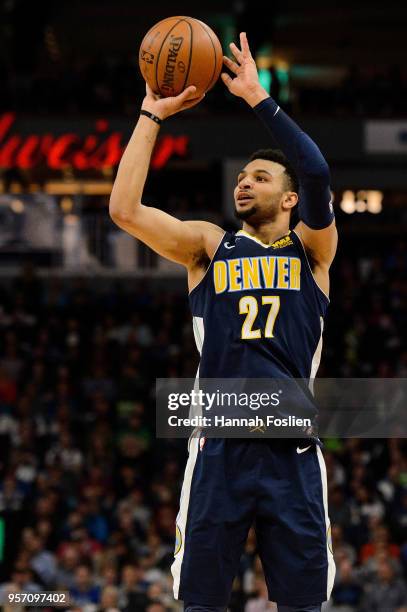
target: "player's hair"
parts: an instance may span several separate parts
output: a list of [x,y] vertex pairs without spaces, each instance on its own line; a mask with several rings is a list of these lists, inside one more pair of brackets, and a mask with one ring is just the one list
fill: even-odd
[[253,161],[257,159],[264,159],[270,161],[276,162],[283,166],[284,166],[288,184],[290,189],[298,194],[299,188],[299,184],[297,176],[293,168],[282,151],[278,149],[261,149],[254,152],[249,158],[249,162]]

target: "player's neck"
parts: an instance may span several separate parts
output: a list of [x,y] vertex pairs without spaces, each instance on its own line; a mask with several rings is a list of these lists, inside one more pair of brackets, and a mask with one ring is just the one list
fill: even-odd
[[276,221],[265,223],[254,227],[245,222],[243,224],[242,230],[266,244],[271,244],[289,232],[289,223],[284,220],[276,220]]

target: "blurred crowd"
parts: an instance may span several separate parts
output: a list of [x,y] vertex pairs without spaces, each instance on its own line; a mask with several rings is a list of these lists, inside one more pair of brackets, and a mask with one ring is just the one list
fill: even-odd
[[393,117],[406,117],[406,110],[402,103],[407,94],[407,78],[400,65],[395,64],[385,67],[371,66],[362,70],[357,65],[349,66],[346,75],[338,86],[331,87],[315,86],[311,88],[303,86],[294,91],[297,99],[298,97],[296,110],[304,114],[314,114],[319,116],[330,115],[365,118],[374,117],[392,118]]
[[[129,0],[76,2],[43,0],[39,4],[23,0],[0,0],[0,112],[7,110],[46,115],[101,113],[133,117],[145,90],[138,64],[138,48],[146,29],[167,12],[167,3],[144,4],[140,10]],[[309,3],[303,17],[297,3],[267,3],[267,19],[261,19],[248,0],[238,0],[230,2],[214,2],[196,10],[195,16],[212,25],[221,40],[225,53],[229,41],[241,31],[248,32],[253,55],[258,58],[266,52],[274,52],[276,61],[291,57],[290,45],[296,45],[299,52],[292,68],[292,74],[278,77],[272,71],[272,92],[286,109],[305,114],[359,116],[406,116],[407,73],[402,58],[403,45],[398,43],[402,33],[400,16],[405,17],[403,13],[388,6],[380,10],[367,2],[358,3],[357,9],[351,5],[326,7],[321,11],[320,3]],[[193,113],[217,112],[231,113],[241,112],[242,106],[220,82]],[[337,29],[329,43],[338,53],[330,60],[324,56],[325,38],[319,43],[308,40],[306,19],[319,23],[321,28],[330,31],[334,23]],[[386,43],[382,30],[387,30],[389,43],[383,53],[378,52]],[[314,59],[306,60],[308,50],[315,47]],[[331,61],[331,75],[320,69],[328,66],[327,61]],[[354,57],[357,65],[346,67],[350,57]],[[348,72],[341,82],[337,70]],[[372,53],[362,54],[365,46]]]
[[[155,440],[154,382],[156,377],[194,377],[198,361],[184,288],[148,280],[131,280],[39,278],[33,268],[27,265],[17,277],[1,284],[0,298],[0,597],[12,591],[68,590],[72,610],[169,612],[181,609],[172,597],[170,567],[173,558],[175,521],[186,455],[186,440]],[[325,444],[333,548],[338,570],[329,612],[405,612],[407,601],[407,448],[404,439],[326,439]],[[359,251],[349,241],[344,252],[340,251],[333,272],[331,308],[327,322],[321,376],[358,377],[407,377],[407,353],[406,349],[407,253],[403,240],[382,251],[377,244]],[[248,540],[235,582],[230,607],[231,612],[259,612],[275,609],[267,598],[253,530]]]
[[133,116],[145,92],[145,84],[139,72],[137,56],[119,56],[88,58],[80,56],[67,58],[56,63],[48,62],[30,69],[11,70],[0,64],[0,81],[3,94],[0,105],[3,110],[15,110],[29,113],[42,114],[50,113],[55,114],[82,114],[99,112]]
[[[0,61],[0,112],[12,110],[38,115],[57,114],[66,114],[70,115],[100,113],[133,117],[145,93],[145,84],[140,74],[137,54],[133,53],[101,55],[96,56],[76,55],[60,58],[58,62],[44,61],[33,66],[13,67]],[[346,76],[336,85],[328,85],[323,81],[309,85],[291,80],[289,88],[280,100],[282,88],[275,71],[271,70],[272,89],[271,94],[289,111],[294,110],[296,114],[318,114],[318,116],[401,117],[406,115],[404,100],[407,92],[407,77],[400,65],[377,67],[373,65],[368,69],[361,70],[356,66],[348,67]],[[197,113],[240,113],[245,108],[229,94],[220,81],[208,97],[192,112]]]

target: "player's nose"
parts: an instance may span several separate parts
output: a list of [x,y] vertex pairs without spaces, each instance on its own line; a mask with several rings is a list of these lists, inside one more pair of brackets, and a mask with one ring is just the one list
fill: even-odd
[[251,188],[253,183],[250,179],[249,177],[244,177],[239,183],[239,188],[243,190],[244,189],[249,189]]

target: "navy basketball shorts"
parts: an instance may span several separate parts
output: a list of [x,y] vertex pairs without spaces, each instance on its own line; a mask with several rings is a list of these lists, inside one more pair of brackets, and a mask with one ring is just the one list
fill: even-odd
[[174,580],[174,598],[202,605],[227,606],[250,526],[255,525],[258,550],[264,572],[270,600],[288,606],[318,604],[330,598],[335,574],[327,506],[327,485],[325,464],[320,447],[301,439],[300,447],[297,440],[255,439],[217,439],[191,436],[189,443],[189,456],[185,472],[176,527],[176,542],[172,572]]

